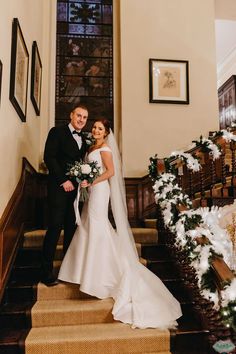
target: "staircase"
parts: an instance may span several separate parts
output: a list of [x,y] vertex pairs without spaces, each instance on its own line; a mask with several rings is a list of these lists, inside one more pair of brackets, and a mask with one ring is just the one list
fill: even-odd
[[[136,353],[143,354],[148,353],[171,354],[206,354],[211,352],[207,349],[207,339],[208,331],[204,329],[198,316],[193,310],[193,303],[184,287],[167,246],[158,239],[158,233],[156,229],[156,220],[145,220],[145,228],[132,228],[140,261],[159,277],[181,303],[183,314],[182,318],[178,321],[179,325],[176,331],[163,331],[155,329],[133,329],[128,325],[113,320],[111,312],[113,299],[98,300],[79,291],[79,286],[64,283],[60,283],[58,286],[49,288],[38,282],[40,273],[40,252],[45,230],[36,230],[25,233],[23,246],[19,250],[5,293],[0,315],[0,353],[5,354],[75,354]],[[62,257],[62,235],[57,248],[54,266],[55,273],[59,269]]]

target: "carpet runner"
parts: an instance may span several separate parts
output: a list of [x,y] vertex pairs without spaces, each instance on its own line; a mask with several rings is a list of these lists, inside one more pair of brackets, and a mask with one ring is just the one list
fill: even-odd
[[[100,300],[82,293],[77,285],[62,283],[55,287],[47,287],[43,284],[39,283],[37,286],[37,300],[31,311],[32,328],[25,340],[25,354],[120,354],[125,353],[148,354],[170,354],[170,333],[168,330],[148,329],[143,330],[139,329],[133,329],[128,325],[113,320],[112,313],[113,299],[108,299]],[[142,243],[150,243],[157,242],[158,238],[157,231],[151,228],[147,229],[141,229],[135,228],[133,232],[137,247],[139,253]],[[37,230],[25,234],[24,248],[40,248],[46,230]],[[62,235],[57,249],[55,265],[55,272],[59,269],[62,257]],[[146,260],[141,258],[140,260],[144,265]]]

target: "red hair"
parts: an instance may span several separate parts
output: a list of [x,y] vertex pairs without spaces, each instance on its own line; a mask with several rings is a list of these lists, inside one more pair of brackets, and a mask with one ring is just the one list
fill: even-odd
[[97,119],[94,124],[97,122],[98,122],[102,123],[105,129],[106,135],[107,136],[110,132],[110,121],[106,119],[102,118],[98,119]]

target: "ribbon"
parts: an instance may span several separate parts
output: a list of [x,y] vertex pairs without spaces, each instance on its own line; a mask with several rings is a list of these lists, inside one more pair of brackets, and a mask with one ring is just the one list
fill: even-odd
[[79,209],[80,192],[80,185],[78,185],[77,194],[77,195],[74,202],[75,219],[75,223],[78,225],[80,225],[81,221]]

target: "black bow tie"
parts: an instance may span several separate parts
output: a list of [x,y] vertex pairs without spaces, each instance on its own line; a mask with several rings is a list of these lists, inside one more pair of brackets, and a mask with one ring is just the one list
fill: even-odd
[[77,134],[78,136],[82,136],[82,132],[78,132],[75,130],[71,133],[73,134]]

